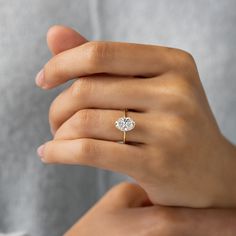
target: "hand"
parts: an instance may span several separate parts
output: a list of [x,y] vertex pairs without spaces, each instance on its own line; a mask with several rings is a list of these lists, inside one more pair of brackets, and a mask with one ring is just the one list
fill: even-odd
[[236,234],[236,213],[232,210],[195,209],[163,207],[159,206],[146,206],[149,202],[148,197],[144,191],[139,186],[134,184],[122,183],[112,189],[80,220],[67,232],[66,232],[64,236],[112,236],[177,236],[232,236]]
[[[148,194],[151,201],[155,204],[196,207],[207,207],[214,206],[223,207],[236,206],[235,172],[236,160],[236,148],[225,139],[219,129],[210,108],[201,83],[194,60],[190,54],[181,50],[149,45],[107,42],[87,42],[73,31],[73,43],[62,52],[52,58],[37,77],[37,84],[44,89],[53,88],[73,78],[81,77],[56,98],[51,107],[49,117],[51,126],[55,134],[54,139],[39,148],[39,154],[45,163],[77,164],[93,166],[123,173],[135,178]],[[127,132],[128,145],[115,142],[122,140],[122,133],[114,127],[114,122],[122,115],[125,108],[129,109],[128,115],[136,121],[136,126],[133,131]]]

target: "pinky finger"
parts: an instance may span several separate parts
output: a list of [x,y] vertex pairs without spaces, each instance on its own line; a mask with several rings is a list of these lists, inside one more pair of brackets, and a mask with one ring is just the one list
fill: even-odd
[[137,146],[108,141],[85,138],[81,139],[71,140],[53,140],[48,142],[39,148],[38,153],[44,163],[65,164],[69,164],[76,165],[76,164],[96,167],[109,170],[127,174],[133,177],[133,173],[137,167],[141,165],[141,161],[143,156],[143,150],[142,146]]

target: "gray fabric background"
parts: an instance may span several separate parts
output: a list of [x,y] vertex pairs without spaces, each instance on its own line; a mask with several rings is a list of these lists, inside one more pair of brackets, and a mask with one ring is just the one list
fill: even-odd
[[236,54],[236,29],[236,2],[232,0],[127,0],[55,0],[51,1],[45,0],[0,0],[0,139],[0,232],[25,232],[34,236],[60,236],[112,185],[125,177],[115,174],[90,168],[75,166],[46,166],[41,163],[35,153],[37,146],[50,138],[47,116],[48,109],[51,101],[63,88],[59,88],[48,92],[39,91],[34,84],[34,77],[39,70],[50,57],[46,44],[45,37],[48,28],[54,24],[62,24],[71,26],[78,30],[89,39],[98,39],[158,44],[181,48],[190,51],[196,59],[203,84],[205,88],[214,113],[223,132],[232,142],[236,143]]

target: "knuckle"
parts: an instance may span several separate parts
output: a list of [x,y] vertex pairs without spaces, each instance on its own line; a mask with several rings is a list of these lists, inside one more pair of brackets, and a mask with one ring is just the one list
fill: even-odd
[[[91,134],[91,129],[94,129],[96,125],[100,123],[99,121],[100,113],[94,109],[84,109],[79,111],[78,111],[72,120],[70,125],[72,129],[77,129],[80,136],[83,137],[89,137]],[[96,122],[94,122],[95,120],[96,118]]]
[[189,64],[194,62],[194,59],[191,53],[188,52],[183,50],[178,50],[179,58],[179,59],[182,63]]
[[64,117],[66,106],[61,105],[65,103],[65,98],[67,101],[67,94],[69,89],[66,89],[55,98],[52,102],[49,109],[48,116],[49,122],[52,128],[53,127],[54,129],[58,129],[60,125],[61,125],[64,120]]
[[89,127],[92,123],[93,118],[93,114],[96,113],[94,110],[87,109],[83,109],[83,110],[78,111],[76,118],[77,120],[78,118],[78,123],[81,128],[84,127],[85,129]]
[[195,61],[192,55],[188,52],[183,50],[177,49],[176,52],[176,60],[175,60],[177,68],[182,70],[186,72],[190,72],[194,70],[196,67]]
[[79,96],[83,101],[83,97],[87,99],[86,100],[90,97],[88,96],[93,93],[93,85],[92,78],[86,77],[81,77],[72,84],[72,87],[71,92],[73,97],[77,97]]
[[44,67],[45,79],[46,77],[47,82],[51,82],[47,80],[50,80],[52,78],[59,78],[63,73],[64,75],[65,67],[63,62],[60,58],[59,55],[57,55],[50,60],[48,62]]
[[51,104],[49,109],[49,113],[48,118],[49,116],[49,122],[51,126],[52,127],[57,128],[60,118],[59,120],[60,115],[59,117],[58,112],[58,111],[56,103],[56,100],[54,100]]
[[[88,162],[92,164],[97,158],[100,152],[98,145],[93,141],[90,139],[82,139],[81,138],[80,143],[79,154],[78,152],[77,157],[78,161],[82,164],[84,163],[88,163]],[[89,157],[89,161],[88,159]]]
[[71,86],[71,91],[70,89],[72,97],[78,97],[80,94],[81,87],[80,82],[81,84],[81,79],[82,79],[84,78],[80,78],[74,82]]
[[91,42],[86,43],[85,47],[87,58],[89,64],[88,66],[93,69],[100,69],[96,67],[100,66],[98,67],[102,66],[103,63],[106,58],[106,57],[108,53],[108,43],[106,42],[91,41]]

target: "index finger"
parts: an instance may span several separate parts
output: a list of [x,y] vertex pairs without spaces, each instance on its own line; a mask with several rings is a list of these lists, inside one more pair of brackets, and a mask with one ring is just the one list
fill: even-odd
[[159,46],[129,43],[109,42],[100,42],[92,41],[61,53],[51,59],[44,67],[43,73],[41,73],[42,78],[40,86],[46,89],[54,87],[64,83],[69,80],[83,76],[102,73],[130,76],[152,77],[163,73],[172,67],[176,54],[176,50],[174,49]]

